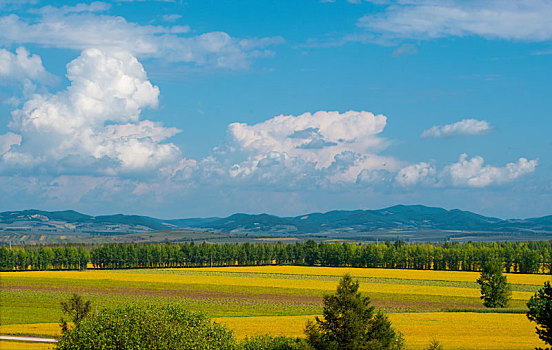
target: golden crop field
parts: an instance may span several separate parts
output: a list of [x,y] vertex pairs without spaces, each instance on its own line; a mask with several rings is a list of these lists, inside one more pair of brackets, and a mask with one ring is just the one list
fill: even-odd
[[[447,349],[501,349],[505,350],[524,349],[531,349],[537,346],[546,346],[538,338],[534,331],[534,328],[524,315],[520,314],[467,313],[438,312],[434,313],[390,313],[389,317],[394,327],[403,333],[407,342],[408,349],[425,349],[432,339],[437,339]],[[247,336],[258,335],[269,333],[273,335],[303,336],[302,332],[308,320],[312,320],[315,316],[287,316],[269,317],[227,317],[214,319],[216,321],[226,325],[234,330],[237,338],[241,339]]]
[[128,302],[149,304],[154,303],[179,302],[194,310],[203,312],[234,329],[237,337],[267,333],[275,335],[301,336],[307,319],[311,319],[322,312],[322,296],[335,290],[338,281],[345,272],[360,280],[360,290],[370,296],[374,305],[387,312],[395,327],[402,331],[410,349],[423,349],[435,337],[448,349],[531,349],[540,345],[533,326],[521,311],[530,297],[551,276],[510,274],[506,275],[513,288],[512,307],[516,313],[444,312],[453,309],[468,311],[483,311],[478,285],[474,282],[480,274],[471,272],[336,268],[285,266],[118,270],[15,272],[0,273],[0,285],[2,289],[0,320],[0,334],[55,335],[61,315],[59,304],[74,292],[79,293],[99,307],[109,306]]
[[[223,276],[187,275],[185,269],[173,269],[171,274],[164,274],[152,273],[147,270],[142,273],[127,273],[119,271],[88,271],[84,273],[76,271],[32,271],[23,273],[23,278],[67,278],[77,280],[92,280],[107,281],[112,280],[120,282],[159,283],[193,285],[224,285],[229,286],[283,288],[309,290],[331,291],[335,289],[336,283],[333,281],[300,279],[301,274],[293,274],[298,277],[290,284],[290,280],[276,277],[248,276],[231,275]],[[427,295],[469,297],[477,298],[480,294],[478,289],[441,286],[428,286],[381,283],[362,283],[360,290],[364,292],[395,294]],[[512,295],[513,299],[526,300],[534,293],[514,291]],[[403,273],[411,272],[403,269]]]
[[45,350],[52,349],[55,347],[51,344],[38,343],[22,342],[8,341],[0,340],[0,349],[11,350]]
[[[467,271],[448,271],[426,270],[391,269],[375,268],[353,268],[331,267],[291,266],[261,266],[237,267],[227,267],[199,268],[196,270],[230,272],[245,272],[263,274],[284,274],[330,276],[343,276],[346,272],[355,277],[392,278],[400,279],[450,281],[474,281],[479,277],[480,273]],[[548,275],[524,274],[518,274],[506,273],[509,282],[513,284],[543,285],[545,281],[550,281],[551,277]],[[168,270],[179,270],[177,269],[165,269]]]

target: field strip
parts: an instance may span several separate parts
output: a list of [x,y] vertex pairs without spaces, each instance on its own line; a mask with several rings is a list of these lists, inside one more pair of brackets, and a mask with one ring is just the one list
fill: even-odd
[[[465,288],[472,288],[479,289],[480,287],[475,280],[471,281],[432,280],[425,279],[370,277],[364,277],[354,276],[359,282],[368,283],[382,283],[433,286],[445,286]],[[179,274],[192,275],[246,277],[263,278],[297,279],[298,274],[276,273],[270,273],[215,271],[202,269],[198,271],[195,269],[161,269],[154,272],[158,274]],[[324,275],[301,275],[301,279],[321,281],[322,280],[338,282],[342,276]],[[537,291],[540,286],[529,284],[511,284],[512,290],[517,291],[529,292],[533,293]]]
[[0,325],[0,335],[27,335],[40,336],[57,337],[61,335],[59,323],[35,323],[33,324],[20,324],[4,325]]
[[[534,330],[534,325],[530,323],[524,315],[517,314],[473,313],[463,313],[424,312],[420,313],[389,313],[388,315],[394,327],[402,332],[405,338],[409,349],[425,349],[433,338],[437,339],[447,350],[472,349],[491,349],[510,350],[523,349],[527,350],[546,345],[539,340]],[[265,316],[261,317],[224,317],[213,319],[234,330],[236,335],[239,339],[249,336],[264,334],[294,336],[303,336],[303,331],[308,320],[313,320],[315,316]]]
[[[443,344],[446,349],[510,349],[533,349],[538,346],[544,346],[534,332],[534,327],[523,314],[471,313],[419,312],[415,313],[387,313],[394,327],[404,334],[409,349],[424,349],[434,337]],[[314,320],[314,314],[306,316],[283,316],[221,317],[212,320],[223,324],[234,330],[237,338],[241,339],[245,337],[269,333],[274,336],[303,336],[304,328],[308,320]],[[34,329],[38,333],[47,334],[57,327],[59,333],[59,325],[55,323],[44,323],[40,324],[25,324],[0,327],[2,334],[6,330],[26,332],[30,329]],[[22,346],[16,349],[26,349]]]
[[14,341],[0,340],[0,349],[19,350],[46,350],[53,349],[54,344],[46,343],[36,343],[24,342]]
[[[236,267],[233,266],[229,267],[195,268],[193,270],[202,271],[239,272],[278,274],[279,273],[316,276],[336,276],[341,277],[346,273],[350,273],[354,277],[391,278],[402,279],[456,281],[474,282],[480,276],[480,272],[460,271],[415,270],[411,269],[393,269],[371,268],[356,268],[293,266],[258,266]],[[552,281],[552,276],[548,275],[520,274],[506,273],[507,278],[509,283],[516,284],[522,284],[542,286],[545,281]],[[180,269],[164,269],[167,270],[182,270]]]
[[[186,285],[196,284],[209,285],[221,285],[241,287],[264,287],[309,290],[334,291],[337,283],[333,281],[320,281],[303,279],[299,276],[296,280],[275,278],[262,278],[231,276],[204,276],[180,274],[168,275],[149,273],[145,270],[141,273],[133,273],[116,272],[104,270],[100,271],[33,271],[22,273],[7,272],[0,274],[1,278],[17,277],[23,278],[57,278],[61,280],[84,280],[107,281],[127,282],[181,284]],[[365,292],[397,294],[432,295],[454,296],[478,298],[480,294],[479,290],[474,288],[467,288],[440,286],[407,285],[384,283],[360,283],[360,291]],[[511,298],[518,300],[528,300],[534,293],[514,291]]]

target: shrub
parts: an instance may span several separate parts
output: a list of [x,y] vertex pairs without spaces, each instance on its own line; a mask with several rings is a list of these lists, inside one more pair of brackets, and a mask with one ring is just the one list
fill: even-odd
[[92,315],[82,320],[78,327],[63,334],[57,345],[58,350],[81,349],[85,350],[108,349],[146,349],[150,350],[163,349],[213,349],[230,350],[236,348],[236,343],[232,331],[217,323],[213,323],[204,315],[188,311],[182,306],[175,304],[160,306],[148,306],[126,305],[110,309],[102,309],[98,315]]

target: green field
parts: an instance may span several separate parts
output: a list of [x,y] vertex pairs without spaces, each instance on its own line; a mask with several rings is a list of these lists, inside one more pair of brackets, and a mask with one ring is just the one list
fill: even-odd
[[[266,333],[296,335],[301,335],[305,321],[322,312],[322,296],[333,291],[339,279],[345,272],[349,272],[360,281],[362,291],[371,297],[373,304],[389,313],[391,319],[404,334],[410,348],[421,348],[435,336],[449,349],[473,348],[474,339],[459,340],[455,337],[447,337],[445,332],[450,322],[463,327],[454,332],[471,338],[481,326],[477,322],[491,323],[495,330],[515,334],[519,341],[502,342],[492,345],[491,332],[484,332],[475,340],[487,348],[508,349],[530,349],[541,344],[523,313],[526,301],[550,277],[542,275],[507,275],[513,284],[513,300],[508,313],[479,313],[485,311],[479,298],[479,290],[475,280],[479,274],[474,272],[422,271],[408,270],[358,269],[286,266],[268,266],[264,267],[246,267],[83,271],[1,272],[0,333],[8,334],[53,335],[61,316],[59,303],[75,292],[91,300],[97,308],[128,302],[150,304],[172,302],[184,303],[192,310],[201,311],[235,329],[238,336]],[[464,312],[448,312],[453,310]]]

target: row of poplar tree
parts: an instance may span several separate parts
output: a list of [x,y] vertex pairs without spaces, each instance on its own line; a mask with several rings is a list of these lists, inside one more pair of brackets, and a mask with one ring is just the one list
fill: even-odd
[[506,272],[533,273],[552,273],[552,241],[523,242],[427,243],[407,244],[401,241],[369,244],[315,242],[311,240],[292,244],[276,243],[253,244],[249,243],[237,244],[180,243],[176,244],[113,244],[73,246],[66,245],[52,246],[18,246],[11,248],[0,245],[0,271],[23,270],[38,270],[85,269],[90,262],[94,268],[109,269],[171,267],[189,267],[243,265],[276,265],[285,264],[351,267],[389,268],[479,271],[485,262],[492,257],[503,261]]

